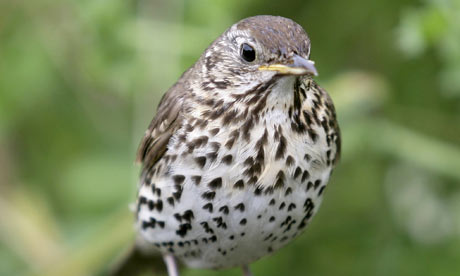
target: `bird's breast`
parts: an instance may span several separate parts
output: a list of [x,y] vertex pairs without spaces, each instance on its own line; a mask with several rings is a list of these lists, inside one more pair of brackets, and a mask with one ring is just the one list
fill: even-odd
[[229,267],[246,263],[250,260],[255,260],[283,246],[303,230],[319,207],[321,197],[328,180],[331,169],[325,162],[327,148],[323,148],[319,138],[314,142],[307,134],[303,135],[296,134],[291,129],[288,116],[275,112],[265,119],[239,120],[226,124],[216,121],[203,122],[201,118],[193,118],[186,121],[181,129],[172,137],[164,157],[158,162],[156,171],[150,182],[141,186],[138,208],[139,226],[144,237],[165,252],[172,252],[191,266],[200,267]]

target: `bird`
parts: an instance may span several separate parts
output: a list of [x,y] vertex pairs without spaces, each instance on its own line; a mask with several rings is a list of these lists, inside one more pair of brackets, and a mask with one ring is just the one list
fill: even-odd
[[318,74],[314,62],[310,60],[311,42],[305,30],[293,20],[278,16],[260,15],[243,19],[230,27],[209,46],[199,58],[164,95],[138,149],[137,160],[141,165],[137,199],[135,204],[136,230],[143,247],[162,254],[169,276],[178,276],[177,260],[191,268],[219,269],[241,267],[244,275],[251,275],[249,265],[257,260],[278,250],[302,233],[318,210],[329,178],[340,157],[341,137],[335,109],[330,96],[312,79]]

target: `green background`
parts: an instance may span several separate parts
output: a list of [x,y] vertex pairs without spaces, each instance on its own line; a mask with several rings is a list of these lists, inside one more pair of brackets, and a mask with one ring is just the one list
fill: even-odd
[[[0,275],[101,275],[133,238],[132,216],[128,207],[134,199],[139,167],[133,164],[136,148],[163,92],[196,60],[209,43],[235,22],[245,17],[260,14],[280,15],[294,19],[306,29],[312,40],[312,56],[320,74],[317,81],[329,91],[336,105],[343,136],[343,157],[331,180],[321,209],[304,235],[270,257],[266,257],[251,266],[256,275],[460,275],[460,0],[364,0],[294,1],[280,0],[234,1],[199,0],[181,1],[159,0],[147,1],[115,0],[0,0]],[[241,275],[239,270],[211,271],[183,269],[183,275]]]

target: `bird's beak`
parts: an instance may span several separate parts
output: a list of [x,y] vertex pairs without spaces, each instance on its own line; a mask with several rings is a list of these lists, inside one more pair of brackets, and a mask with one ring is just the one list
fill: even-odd
[[261,65],[258,69],[262,71],[275,71],[280,74],[287,75],[312,75],[317,76],[318,74],[313,61],[304,58],[297,55],[294,55],[292,59],[286,64],[279,64]]

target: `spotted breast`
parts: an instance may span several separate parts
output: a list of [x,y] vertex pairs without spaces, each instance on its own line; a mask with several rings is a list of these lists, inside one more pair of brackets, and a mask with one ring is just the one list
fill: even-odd
[[191,267],[202,268],[224,268],[248,264],[280,248],[300,234],[308,224],[318,209],[331,172],[340,152],[340,136],[333,105],[328,95],[308,76],[282,76],[273,73],[262,83],[243,88],[233,88],[221,97],[204,98],[198,91],[203,91],[203,84],[193,76],[200,66],[206,69],[206,63],[199,63],[181,78],[190,80],[173,86],[161,102],[159,113],[152,123],[140,147],[139,158],[143,163],[143,168],[137,204],[137,225],[141,236],[164,254],[172,254]]

